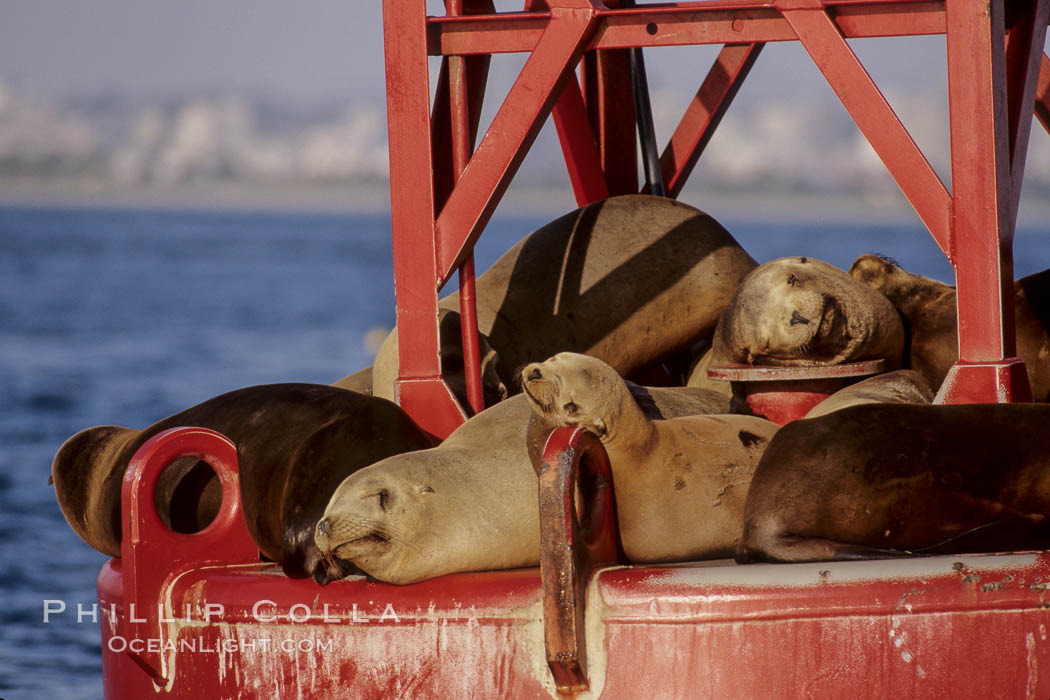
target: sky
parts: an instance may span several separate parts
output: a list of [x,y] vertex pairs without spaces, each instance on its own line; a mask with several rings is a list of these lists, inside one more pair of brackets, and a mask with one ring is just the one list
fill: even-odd
[[[23,0],[4,0],[0,25],[0,78],[48,99],[112,94],[146,99],[185,98],[205,93],[267,99],[300,108],[375,106],[382,113],[385,87],[382,42],[382,1],[376,0]],[[726,141],[725,128],[744,130],[733,143],[749,143],[747,130],[766,123],[772,139],[780,139],[784,158],[796,159],[798,149],[822,150],[820,136],[812,145],[791,134],[823,127],[794,123],[809,113],[796,109],[799,100],[848,123],[844,109],[797,41],[766,45],[714,142]],[[947,101],[944,36],[851,40],[852,47],[945,180],[947,156]],[[718,46],[647,49],[646,60],[660,138],[665,140],[719,50]],[[484,119],[490,117],[526,56],[519,54],[494,57]],[[1030,175],[1033,157],[1050,165],[1050,138],[1035,126],[1029,156]],[[787,109],[762,117],[763,109],[776,102],[797,104]],[[499,10],[520,8],[521,0],[496,0]],[[426,0],[429,12],[442,13],[440,1]],[[735,144],[731,160],[744,158]]]
[[[381,1],[377,0],[303,0],[296,2],[264,0],[5,0],[0,28],[0,75],[26,83],[47,96],[115,91],[150,96],[206,90],[247,91],[308,104],[383,97]],[[856,41],[855,46],[874,75],[892,78],[892,90],[907,92],[943,90],[943,37]],[[748,91],[770,97],[798,91],[817,94],[827,90],[799,45],[768,45],[748,84]],[[714,47],[651,49],[647,56],[654,90],[678,85],[682,91],[692,90],[714,52]],[[518,6],[500,1],[499,8]]]

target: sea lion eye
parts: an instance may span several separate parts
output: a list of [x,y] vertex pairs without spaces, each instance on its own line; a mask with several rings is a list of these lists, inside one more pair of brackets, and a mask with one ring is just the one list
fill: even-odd
[[579,407],[573,402],[571,401],[564,404],[563,409],[571,415],[577,413]]
[[798,281],[796,275],[790,274],[787,279],[787,284],[790,286],[796,286]]

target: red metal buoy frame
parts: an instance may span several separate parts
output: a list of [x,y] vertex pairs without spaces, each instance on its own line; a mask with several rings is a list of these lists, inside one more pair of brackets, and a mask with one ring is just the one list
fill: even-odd
[[[613,0],[526,0],[523,11],[496,13],[490,0],[446,0],[447,16],[427,17],[424,3],[384,1],[393,239],[400,369],[398,388],[401,405],[430,432],[446,436],[466,415],[441,378],[437,316],[438,291],[470,259],[474,245],[548,115],[553,116],[577,201],[582,205],[611,195],[638,192],[635,127],[627,53],[629,48],[721,43],[722,49],[661,155],[662,176],[671,197],[677,195],[766,41],[800,41],[876,151],[957,273],[960,356],[939,393],[944,402],[1019,401],[1031,399],[1023,364],[1015,357],[1012,240],[1033,110],[1050,130],[1050,63],[1042,53],[1048,14],[1048,0],[773,0],[706,0],[623,7]],[[946,34],[953,190],[948,191],[849,46],[846,38]],[[490,54],[524,52],[529,57],[473,154],[468,147],[477,132]],[[434,106],[431,112],[427,56],[443,57]],[[475,337],[467,319],[463,326],[466,340]],[[470,283],[469,270],[461,272],[461,287]]]

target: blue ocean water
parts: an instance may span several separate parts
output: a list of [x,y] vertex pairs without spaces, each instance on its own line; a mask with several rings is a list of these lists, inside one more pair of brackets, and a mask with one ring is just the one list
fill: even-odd
[[[363,338],[371,328],[392,325],[394,303],[388,218],[383,216],[0,208],[0,685],[0,698],[101,697],[99,628],[89,621],[77,622],[76,605],[95,602],[95,580],[105,558],[82,543],[64,521],[47,481],[52,457],[65,438],[86,427],[109,423],[140,428],[210,397],[238,387],[282,381],[330,382],[372,362]],[[719,218],[759,262],[787,255],[810,255],[846,268],[860,253],[875,251],[893,256],[910,270],[951,282],[951,269],[920,225],[788,223],[775,225]],[[483,269],[511,244],[544,222],[543,218],[494,220],[477,248],[478,269]],[[1017,276],[1050,267],[1050,245],[1044,244],[1045,231],[1018,231],[1015,249]],[[43,623],[43,600],[64,600],[68,611]]]

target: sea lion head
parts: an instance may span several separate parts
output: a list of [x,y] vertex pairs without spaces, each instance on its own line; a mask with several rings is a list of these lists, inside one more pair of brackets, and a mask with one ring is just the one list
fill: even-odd
[[609,438],[615,427],[623,402],[631,399],[624,381],[612,367],[597,358],[570,352],[562,352],[543,362],[529,364],[521,372],[522,388],[534,412],[553,425],[586,427],[604,440]]
[[[315,529],[314,540],[327,569],[348,571],[355,568],[392,583],[410,583],[432,577],[432,558],[448,547],[440,539],[442,514],[441,499],[426,477],[426,470],[413,469],[419,461],[413,452],[381,461],[350,476],[336,490]],[[455,514],[447,513],[444,518],[456,518]]]
[[884,357],[888,368],[899,367],[903,350],[904,334],[899,315],[884,296],[828,263],[808,257],[795,257],[776,260],[756,268],[741,284],[722,317],[715,341],[726,361],[750,364],[813,366]]
[[316,545],[322,556],[336,563],[351,563],[380,581],[405,584],[455,572],[535,566],[539,556],[539,520],[536,508],[537,482],[525,446],[525,427],[531,411],[524,396],[514,396],[473,416],[436,447],[391,456],[349,475],[335,490],[314,530]]
[[910,286],[913,275],[904,270],[893,259],[881,255],[868,253],[860,256],[850,266],[848,273],[855,279],[877,290],[892,299],[896,294]]

